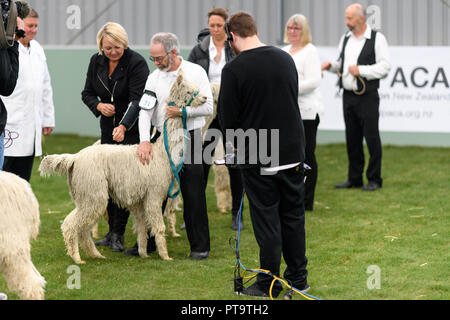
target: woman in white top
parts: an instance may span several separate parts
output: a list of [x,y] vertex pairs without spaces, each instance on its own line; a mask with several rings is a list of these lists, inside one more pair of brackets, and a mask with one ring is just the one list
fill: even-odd
[[[208,28],[201,31],[197,37],[198,43],[191,51],[189,55],[188,60],[201,66],[207,73],[210,83],[220,83],[222,69],[228,62],[234,58],[234,53],[227,40],[227,35],[225,31],[225,25],[228,18],[228,13],[226,9],[220,8],[214,8],[208,12]],[[239,226],[243,229],[243,222],[238,223],[237,214],[240,208],[243,191],[243,186],[239,169],[227,167],[230,177],[230,185],[232,196],[232,229],[236,231]],[[217,115],[209,125],[208,130],[216,130],[221,129]],[[204,166],[205,189],[207,185],[209,172],[211,163],[205,161]],[[216,140],[205,141],[203,146],[204,150],[213,143],[218,144]]]
[[319,88],[321,77],[321,66],[319,56],[316,48],[311,42],[311,34],[307,18],[300,14],[295,14],[288,19],[285,28],[285,36],[284,41],[290,44],[282,48],[291,55],[295,63],[298,73],[299,91],[298,102],[305,131],[306,146],[305,150],[306,156],[305,163],[312,169],[306,171],[305,194],[305,209],[311,211],[313,210],[315,188],[317,180],[317,163],[315,155],[317,129],[320,121],[319,115],[323,110],[322,100]]

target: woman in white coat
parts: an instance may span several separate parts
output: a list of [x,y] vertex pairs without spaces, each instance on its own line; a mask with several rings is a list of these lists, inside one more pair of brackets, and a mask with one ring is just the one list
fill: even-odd
[[316,48],[311,42],[312,39],[307,18],[300,14],[295,14],[288,19],[286,24],[284,41],[290,44],[282,48],[291,55],[295,63],[298,73],[299,91],[298,102],[305,131],[305,138],[306,142],[305,153],[305,163],[312,169],[305,172],[306,177],[305,186],[305,210],[312,211],[314,203],[314,196],[317,179],[317,163],[315,155],[317,129],[320,121],[319,115],[323,110],[322,100],[319,88],[321,79],[321,66],[319,56]]
[[30,180],[34,157],[42,155],[41,139],[43,135],[49,135],[55,126],[54,113],[53,94],[44,50],[34,38],[36,34],[38,25],[38,14],[33,9],[29,16],[24,19],[24,25],[25,37],[19,40],[19,73],[16,87],[10,96],[2,98],[8,113],[7,123],[5,129],[5,156],[3,170],[14,173],[26,180]]

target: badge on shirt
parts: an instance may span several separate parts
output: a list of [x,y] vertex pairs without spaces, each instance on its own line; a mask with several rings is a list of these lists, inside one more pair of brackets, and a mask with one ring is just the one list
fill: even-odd
[[156,95],[153,91],[148,90],[144,90],[143,96],[142,97],[139,103],[140,108],[146,110],[150,110],[156,107],[158,103]]

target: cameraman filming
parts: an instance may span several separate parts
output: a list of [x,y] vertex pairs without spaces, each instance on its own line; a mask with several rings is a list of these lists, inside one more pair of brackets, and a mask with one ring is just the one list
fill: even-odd
[[[15,88],[18,76],[19,66],[17,37],[16,38],[13,45],[8,48],[0,48],[0,95],[7,96],[11,95]],[[4,157],[4,131],[7,119],[7,111],[0,97],[0,170],[2,170]],[[24,29],[24,21],[17,16],[17,29],[22,30]]]

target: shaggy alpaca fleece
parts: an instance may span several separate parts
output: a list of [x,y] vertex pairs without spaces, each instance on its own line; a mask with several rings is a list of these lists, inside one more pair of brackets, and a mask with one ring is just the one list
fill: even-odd
[[[213,163],[212,166],[214,173],[214,187],[216,196],[217,206],[221,213],[225,213],[229,212],[232,208],[232,197],[231,193],[229,173],[227,167],[224,165],[217,165]],[[220,89],[220,85],[216,83],[212,83],[211,87],[214,100],[214,105],[213,114],[207,117],[205,125],[202,129],[203,139],[204,139],[207,130],[213,120],[216,116],[217,112],[217,105],[219,94]],[[225,155],[222,139],[220,139],[217,144],[215,149],[214,156],[213,160],[219,159],[223,159]]]
[[18,294],[21,299],[27,299],[40,300],[44,299],[44,289],[46,282],[32,263],[30,251],[30,240],[37,237],[39,230],[40,219],[38,202],[28,182],[14,174],[2,171],[0,171],[0,270],[3,274],[9,289]]
[[[53,173],[68,175],[68,184],[71,195],[76,207],[65,219],[61,227],[68,253],[75,263],[85,263],[80,256],[78,243],[91,258],[104,258],[97,249],[89,233],[106,209],[109,196],[120,206],[128,209],[134,218],[134,230],[137,234],[137,240],[140,257],[147,257],[147,231],[150,227],[155,239],[160,257],[164,260],[172,260],[168,255],[165,237],[165,226],[161,212],[162,204],[167,196],[169,187],[173,177],[168,157],[164,147],[163,139],[158,139],[156,143],[152,145],[153,157],[149,164],[143,165],[137,156],[137,145],[95,145],[87,147],[76,154],[49,155],[42,160],[39,170],[44,177]],[[184,135],[181,118],[167,119],[167,130],[170,154],[175,165],[179,164],[184,144]],[[198,89],[196,85],[185,81],[181,71],[170,91],[169,100],[174,102],[178,106],[185,106],[186,103]],[[200,92],[194,99],[190,106],[194,107],[204,104],[208,98]]]

